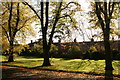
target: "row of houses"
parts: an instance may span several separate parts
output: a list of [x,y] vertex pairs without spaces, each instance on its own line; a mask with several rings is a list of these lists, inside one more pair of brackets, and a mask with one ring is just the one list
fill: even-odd
[[[101,51],[103,50],[104,46],[104,42],[102,41],[94,41],[92,38],[91,41],[89,41],[77,42],[77,41],[75,38],[73,42],[64,42],[62,43],[60,39],[58,42],[52,43],[53,44],[56,46],[57,46],[58,50],[58,52],[61,52],[66,50],[66,48],[71,48],[73,46],[78,46],[82,52],[84,52],[90,49],[90,47],[94,46],[98,48],[98,51],[102,52]],[[115,50],[120,51],[120,40],[116,40],[114,41],[110,41],[112,51],[113,50]],[[40,43],[42,40],[43,39],[38,39],[38,40],[34,42],[31,40],[31,43],[28,44],[30,49],[32,49],[35,45]]]

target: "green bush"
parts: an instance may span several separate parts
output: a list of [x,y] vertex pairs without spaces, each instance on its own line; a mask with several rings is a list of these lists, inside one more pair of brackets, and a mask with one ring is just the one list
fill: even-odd
[[90,52],[96,52],[97,50],[95,46],[91,46],[89,49]]
[[104,59],[105,57],[103,56],[106,56],[102,53],[98,52],[93,52],[91,56],[91,59],[98,60]]
[[67,55],[71,58],[80,58],[81,54],[80,48],[77,46],[73,46],[68,49],[68,54],[70,55]]
[[38,44],[35,44],[32,50],[34,52],[41,54],[43,53],[43,50],[42,45]]
[[51,45],[50,53],[56,53],[58,50],[57,46],[52,44]]
[[120,52],[117,50],[112,50],[112,55],[114,60],[120,60]]

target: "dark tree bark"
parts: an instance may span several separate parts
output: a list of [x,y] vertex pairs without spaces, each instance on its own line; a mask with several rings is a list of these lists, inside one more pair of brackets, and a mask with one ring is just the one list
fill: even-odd
[[[113,2],[107,2],[109,3],[105,2],[101,3],[102,2],[95,2],[96,9],[95,12],[97,16],[99,22],[101,26],[101,28],[103,32],[103,35],[104,39],[103,37],[104,42],[105,54],[105,80],[113,80],[113,72],[112,59],[112,55],[110,45],[110,40],[109,42],[110,36],[110,25],[112,17],[112,16],[114,9],[115,3]],[[103,13],[103,17],[102,15]],[[110,6],[111,5],[113,6]]]
[[13,10],[12,6],[13,8],[13,3],[11,2],[9,13],[10,13],[9,16],[8,24],[9,36],[9,55],[8,62],[13,62],[14,61],[13,58],[13,45],[12,37],[12,33],[11,29],[12,31],[11,25],[12,13],[12,8]]
[[[49,21],[48,12],[49,8],[48,10],[49,6],[49,2],[46,2],[46,15],[45,13],[46,17],[46,20],[45,27],[42,28],[43,38],[43,46],[44,60],[42,66],[51,66],[49,58],[50,57],[49,53],[50,47],[51,49],[52,40],[56,26],[57,22],[58,22],[61,9],[62,3],[61,1],[60,4],[56,13],[56,15],[53,25],[50,36],[48,44],[47,45],[47,40],[46,35],[47,37],[48,22]],[[42,8],[43,3],[40,4],[42,4],[41,6],[41,20],[43,15],[42,14],[43,13],[42,10],[43,6]],[[41,25],[43,25],[42,23]],[[42,22],[43,22],[43,21],[42,20]]]
[[10,41],[9,54],[8,62],[13,62],[14,61],[13,56],[13,41]]
[[14,26],[11,26],[11,21],[13,14],[12,16],[12,11],[13,7],[12,9],[13,5],[13,2],[11,2],[10,11],[9,9],[10,13],[8,23],[9,37],[8,36],[9,40],[8,38],[9,44],[9,55],[8,62],[13,62],[14,60],[13,52],[14,53],[13,51],[14,43],[15,36],[18,30],[17,31],[19,20],[19,2],[17,5],[17,15],[16,24],[14,28],[11,28]]
[[46,18],[45,27],[44,24],[44,12],[43,14],[44,10],[44,4],[43,0],[41,2],[41,25],[42,31],[43,45],[43,50],[44,60],[42,66],[51,66],[49,58],[49,49],[47,43],[47,33],[48,23],[49,19],[47,18],[49,18],[48,14],[49,6],[49,2],[46,2],[46,10],[45,14]]

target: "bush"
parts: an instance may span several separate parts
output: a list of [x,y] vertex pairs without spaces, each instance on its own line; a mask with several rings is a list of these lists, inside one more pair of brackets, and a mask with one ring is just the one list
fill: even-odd
[[90,52],[88,51],[86,51],[84,55],[83,53],[83,58],[86,59],[90,59]]
[[80,58],[81,54],[80,48],[77,46],[72,46],[72,47],[68,49],[68,53],[67,53],[69,58]]
[[51,45],[50,53],[53,54],[57,52],[58,50],[57,46],[56,46],[52,44]]
[[32,52],[36,53],[41,54],[43,53],[43,49],[41,45],[40,44],[36,44],[36,46],[35,44],[32,50]]
[[114,60],[120,60],[120,52],[117,50],[112,50],[112,55]]
[[35,45],[31,48],[33,49],[28,49],[26,46],[25,49],[23,49],[20,55],[23,56],[38,56],[42,55],[43,51],[42,46],[38,44]]
[[103,53],[97,52],[93,52],[91,56],[91,59],[98,60],[104,59],[104,55],[105,56]]
[[88,59],[97,60],[105,59],[105,57],[103,56],[106,56],[102,53],[95,51],[97,52],[93,52],[88,50],[85,54],[83,54],[84,59]]

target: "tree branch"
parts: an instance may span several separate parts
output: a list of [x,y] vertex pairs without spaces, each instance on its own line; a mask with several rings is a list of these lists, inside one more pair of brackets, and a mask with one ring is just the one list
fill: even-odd
[[47,0],[46,5],[46,15],[45,13],[46,17],[46,21],[45,26],[45,31],[47,31],[48,27],[49,16],[48,11],[49,13],[49,1]]
[[10,7],[9,5],[10,9],[9,11],[10,15],[9,13],[8,25],[9,35],[11,38],[12,34],[11,29],[11,25],[12,13],[12,9],[13,5],[12,1]]
[[19,12],[20,14],[19,9],[19,2],[17,5],[17,17],[16,22],[16,26],[13,32],[13,36],[17,35],[16,34],[19,22],[20,18],[19,20]]
[[71,20],[72,23],[73,21],[70,15],[66,14],[66,15],[59,17],[59,19],[62,18],[69,17]]
[[1,14],[3,15],[8,11],[6,10]]
[[27,21],[28,21],[32,18],[36,16],[33,16],[33,17],[26,19],[23,24],[18,30],[17,28],[17,31],[21,30],[25,25]]
[[101,26],[104,33],[104,22],[101,16],[101,13],[99,8],[98,7],[98,2],[95,2],[95,6],[96,8],[95,12],[97,16]]
[[36,15],[40,20],[41,23],[41,18],[40,17],[36,11],[31,5],[26,2],[22,2],[24,5],[28,5],[29,7],[30,8],[31,8]]
[[109,12],[109,17],[112,17],[112,14],[114,10],[115,2],[113,2],[112,7],[112,9],[110,13]]
[[9,41],[10,41],[9,36],[5,28],[2,26],[2,28],[4,31],[8,40]]
[[79,3],[75,2],[69,2],[65,7],[60,10],[62,10],[66,9],[69,5],[73,3],[73,4],[81,6]]
[[62,0],[59,5],[58,9],[56,13],[55,20],[53,24],[53,25],[50,36],[48,46],[50,46],[52,42],[52,37],[53,37],[56,25],[59,19],[60,14],[62,5]]
[[110,16],[110,4],[111,2],[108,3],[108,8],[109,14]]
[[44,6],[43,0],[41,2],[41,26],[43,31],[44,25],[44,8],[43,10]]
[[105,13],[105,12],[101,6],[102,5],[98,4],[99,6],[99,8],[104,15]]

